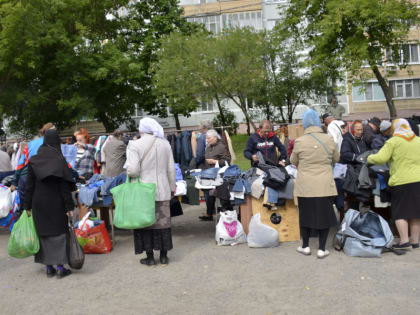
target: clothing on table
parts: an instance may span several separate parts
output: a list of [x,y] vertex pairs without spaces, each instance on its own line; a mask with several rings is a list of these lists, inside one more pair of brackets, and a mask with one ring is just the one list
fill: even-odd
[[349,132],[343,136],[343,140],[340,153],[340,163],[345,164],[357,164],[356,157],[368,150],[368,146],[366,144],[363,136],[359,139],[355,137]]
[[354,196],[358,201],[365,202],[369,201],[371,194],[372,193],[370,189],[364,189],[360,188],[358,184],[360,171],[362,167],[362,165],[358,164],[360,165],[348,165],[346,176],[343,182],[343,191],[350,195]]
[[[268,134],[267,138],[264,138],[260,133],[260,131],[257,132],[250,136],[247,143],[244,151],[244,155],[247,159],[251,160],[251,164],[253,164],[252,156],[257,154],[257,152],[261,152],[263,154],[265,161],[269,160],[274,163],[277,163],[279,159],[282,160],[287,160],[287,153],[285,148],[273,131]],[[276,153],[276,147],[280,152],[280,156],[278,160]]]
[[68,239],[67,233],[51,236],[39,236],[40,250],[35,254],[34,258],[34,262],[46,265],[61,265],[68,264],[68,257],[67,253]]
[[106,161],[105,164],[104,177],[115,177],[125,171],[123,167],[126,161],[126,153],[127,147],[124,142],[114,137],[114,139],[108,142],[107,145],[103,151],[104,156]]
[[392,219],[396,220],[401,219],[420,219],[420,181],[412,183],[392,186],[390,187],[391,195],[391,203]]
[[[0,182],[3,182],[4,179],[9,177],[9,179],[14,177],[15,171],[7,171],[5,172],[1,172],[0,175]],[[6,184],[5,186],[7,186]]]

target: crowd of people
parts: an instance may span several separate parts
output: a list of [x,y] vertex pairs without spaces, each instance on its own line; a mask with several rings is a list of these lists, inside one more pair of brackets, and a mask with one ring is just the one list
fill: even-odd
[[[6,152],[0,151],[0,176],[11,178],[10,190],[18,190],[21,195],[23,209],[32,214],[40,240],[40,250],[34,260],[45,265],[47,276],[65,277],[72,272],[63,266],[68,263],[66,253],[66,234],[68,223],[79,200],[73,197],[77,182],[84,182],[98,172],[107,177],[115,177],[124,172],[130,179],[139,178],[143,183],[156,183],[156,223],[149,228],[134,230],[134,254],[146,253],[146,257],[139,262],[146,265],[155,265],[154,250],[160,251],[160,264],[168,264],[168,251],[172,249],[170,202],[174,195],[176,183],[174,155],[171,144],[165,137],[163,128],[152,118],[143,118],[139,124],[139,135],[129,142],[124,141],[122,132],[118,129],[109,137],[97,138],[93,142],[85,128],[76,131],[73,138],[65,139],[64,143],[77,151],[73,163],[66,160],[61,140],[53,124],[48,122],[41,129],[37,138],[27,143],[13,144]],[[305,134],[288,144],[288,150],[274,132],[272,123],[267,120],[261,122],[259,128],[249,139],[244,150],[244,156],[250,160],[251,166],[258,165],[261,157],[273,165],[295,165],[298,171],[294,188],[294,194],[298,201],[300,227],[302,243],[296,250],[305,255],[310,255],[309,238],[314,234],[319,237],[318,258],[329,256],[326,243],[330,229],[338,224],[333,205],[341,212],[350,207],[357,208],[357,204],[350,200],[345,207],[343,180],[334,176],[336,165],[356,165],[361,154],[371,151],[367,159],[368,164],[389,164],[390,177],[388,183],[391,193],[392,217],[395,221],[401,241],[393,246],[399,249],[418,248],[420,228],[420,139],[416,136],[406,119],[397,119],[391,122],[374,117],[365,123],[357,119],[350,124],[336,119],[329,114],[320,117],[313,109],[304,113],[302,122]],[[201,127],[201,132],[194,135],[193,141],[196,145],[191,165],[205,170],[223,167],[231,162],[231,149],[209,122],[203,121]],[[198,218],[204,221],[211,221],[216,212],[215,197],[210,190],[204,190],[207,212]],[[233,209],[229,201],[222,202],[222,210]]]

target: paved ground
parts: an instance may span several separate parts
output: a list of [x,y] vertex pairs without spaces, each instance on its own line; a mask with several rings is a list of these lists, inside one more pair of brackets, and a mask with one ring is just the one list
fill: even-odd
[[246,244],[232,247],[217,247],[214,241],[214,223],[200,222],[196,219],[201,211],[195,207],[183,208],[186,215],[173,219],[174,250],[170,252],[171,264],[166,267],[159,266],[147,267],[139,264],[139,256],[133,256],[132,236],[122,230],[117,236],[117,246],[109,255],[88,255],[83,269],[64,279],[47,279],[41,266],[33,263],[32,259],[19,260],[7,257],[7,244],[9,235],[5,230],[0,230],[0,314],[206,314],[416,314],[420,314],[420,250],[403,256],[396,256],[391,253],[384,254],[382,258],[372,259],[353,258],[333,251],[330,257],[320,261],[315,255],[305,257],[295,252],[298,243],[286,243],[275,249],[249,249]]

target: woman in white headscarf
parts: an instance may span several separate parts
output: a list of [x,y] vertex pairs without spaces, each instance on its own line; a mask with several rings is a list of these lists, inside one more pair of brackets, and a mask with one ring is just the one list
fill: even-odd
[[[134,230],[134,238],[135,254],[140,254],[146,251],[147,257],[140,260],[140,263],[151,266],[155,264],[153,250],[160,250],[160,263],[164,265],[168,264],[167,252],[173,247],[172,243],[171,228],[170,201],[174,193],[176,182],[175,164],[170,144],[164,137],[163,128],[154,119],[146,117],[140,121],[139,128],[141,138],[130,142],[127,149],[127,160],[126,167],[128,176],[138,178],[144,183],[156,183],[156,223],[152,226],[148,228]],[[141,205],[139,205],[139,211],[141,211]]]
[[[398,249],[419,249],[420,220],[420,138],[415,135],[406,119],[396,119],[391,126],[393,135],[391,139],[387,140],[381,150],[376,154],[368,156],[368,163],[373,164],[384,164],[389,162],[390,170],[390,178],[388,184],[390,186],[391,194],[392,217],[395,221],[400,237],[400,243],[393,246]],[[411,234],[409,239],[409,230]]]

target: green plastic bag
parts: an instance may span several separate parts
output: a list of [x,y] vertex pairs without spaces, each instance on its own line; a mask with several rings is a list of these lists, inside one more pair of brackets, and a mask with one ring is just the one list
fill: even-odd
[[14,224],[9,241],[8,246],[8,253],[11,257],[20,258],[24,258],[37,254],[40,248],[39,239],[37,234],[32,216],[29,217],[26,211],[24,211],[18,221]]
[[139,229],[152,226],[156,222],[155,210],[156,185],[153,183],[141,183],[138,179],[134,182],[130,182],[128,175],[127,178],[126,183],[120,185],[112,189],[111,190],[116,208],[114,218],[114,224],[117,228],[126,229]]

